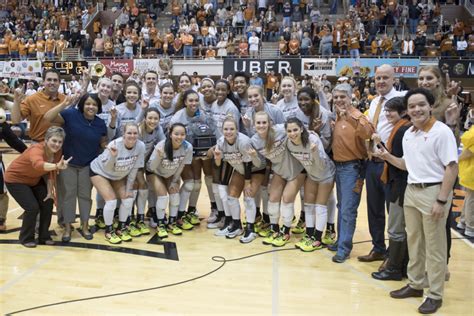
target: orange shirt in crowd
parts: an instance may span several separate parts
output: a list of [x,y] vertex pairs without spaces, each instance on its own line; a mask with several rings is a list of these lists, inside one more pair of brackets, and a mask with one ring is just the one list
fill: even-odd
[[207,49],[206,54],[206,58],[209,59],[214,59],[216,55],[216,54],[215,50],[211,49]]
[[349,40],[349,45],[350,49],[358,49],[360,48],[359,39],[359,35],[357,34],[352,36],[351,36]]
[[34,43],[29,43],[27,44],[28,54],[34,54],[36,51],[36,44]]
[[191,34],[185,34],[181,35],[181,41],[182,41],[184,45],[192,45],[193,43],[194,38],[193,37]]
[[290,54],[294,55],[299,53],[300,43],[298,39],[291,39],[288,44],[289,52]]
[[26,56],[28,52],[28,50],[26,44],[20,42],[19,45],[19,55],[22,56]]
[[51,38],[48,38],[46,41],[46,52],[54,52],[55,44],[55,40]]
[[51,98],[46,94],[42,90],[24,99],[21,103],[20,108],[22,120],[27,118],[30,122],[30,129],[29,134],[30,138],[36,141],[43,141],[46,132],[49,127],[53,125],[48,122],[43,118],[45,113],[51,109],[64,101],[65,95],[59,93],[56,100]]
[[46,42],[43,40],[38,40],[36,43],[36,48],[37,52],[45,52],[45,50]]
[[9,49],[8,44],[6,44],[5,42],[0,44],[0,55],[9,55]]
[[[29,186],[33,186],[37,185],[43,176],[50,172],[44,170],[44,165],[48,160],[45,150],[45,142],[40,142],[42,143],[33,144],[11,163],[5,172],[5,182],[9,183],[24,184]],[[54,154],[52,163],[56,163],[60,161],[62,154],[61,150]]]
[[19,45],[20,41],[17,39],[13,40],[11,40],[9,44],[9,48],[10,52],[15,52],[19,51]]

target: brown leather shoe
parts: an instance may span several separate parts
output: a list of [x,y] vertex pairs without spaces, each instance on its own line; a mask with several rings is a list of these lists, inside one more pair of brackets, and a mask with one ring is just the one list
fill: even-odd
[[422,305],[420,305],[418,309],[419,313],[424,314],[431,314],[436,312],[442,305],[442,299],[438,300],[437,300],[427,297],[425,301],[424,301]]
[[359,256],[357,257],[359,261],[364,262],[382,261],[386,258],[385,257],[383,254],[372,251],[367,255],[363,256]]
[[390,296],[393,298],[400,299],[414,297],[422,297],[423,295],[423,290],[417,290],[412,288],[408,285],[406,285],[406,286],[398,290],[392,291],[390,292]]

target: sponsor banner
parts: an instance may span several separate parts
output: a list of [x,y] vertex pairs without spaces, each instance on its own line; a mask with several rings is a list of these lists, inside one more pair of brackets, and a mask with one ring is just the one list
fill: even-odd
[[173,60],[168,58],[163,58],[161,59],[134,59],[133,62],[133,68],[134,70],[139,72],[140,73],[144,73],[147,71],[152,70],[157,72],[158,73],[168,72],[172,70],[173,64]]
[[44,61],[42,64],[45,69],[53,68],[59,71],[61,76],[65,76],[74,75],[74,76],[81,75],[83,70],[84,69],[88,68],[88,62],[86,61]]
[[336,67],[337,76],[351,76],[357,72],[364,77],[370,77],[374,76],[376,68],[384,64],[388,64],[394,66],[395,76],[397,77],[402,76],[406,78],[416,78],[417,76],[420,65],[419,59],[407,59],[385,58],[381,59],[375,58],[361,58],[357,59],[349,58],[339,58]]
[[324,74],[328,76],[336,76],[336,58],[330,58],[329,59],[323,58],[318,59],[310,58],[304,58],[300,61],[302,62],[301,71],[302,69],[301,75],[320,76]]
[[474,74],[474,59],[466,60],[439,59],[439,68],[444,72],[448,72],[451,78],[473,78]]
[[32,60],[30,61],[4,61],[0,62],[0,76],[5,77],[12,78],[35,77],[40,76],[42,71],[41,62],[37,60]]
[[134,67],[134,63],[132,59],[103,59],[99,61],[105,66],[107,70],[106,75],[109,76],[114,72],[118,72],[122,74],[126,77],[130,76],[132,74]]
[[292,73],[293,75],[300,76],[301,74],[301,58],[275,59],[245,59],[225,58],[224,61],[224,77],[232,75],[236,72],[244,72],[250,75],[256,72],[261,76],[265,76],[268,72],[273,71],[277,74],[286,75]]

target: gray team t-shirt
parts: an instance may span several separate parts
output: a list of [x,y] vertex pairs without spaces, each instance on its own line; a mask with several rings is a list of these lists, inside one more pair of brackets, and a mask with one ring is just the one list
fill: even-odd
[[[332,113],[326,109],[320,106],[320,114],[319,118],[322,123],[319,133],[320,138],[327,153],[331,151],[332,137],[331,123],[332,121]],[[309,128],[310,118],[304,114],[300,109],[296,114],[296,118],[300,120],[307,129]]]
[[118,115],[115,126],[117,126],[113,129],[108,126],[110,126],[111,116],[110,112],[113,107],[115,107],[115,102],[112,100],[108,99],[107,103],[102,105],[102,112],[96,115],[100,118],[103,119],[107,127],[107,132],[108,140],[110,141],[116,137],[117,137],[118,133],[118,127],[120,123]]
[[222,128],[223,122],[227,116],[231,116],[237,123],[238,130],[240,127],[240,113],[238,109],[234,103],[230,99],[226,99],[222,105],[218,105],[217,100],[213,103],[211,110],[212,112],[212,118],[216,126],[216,131],[215,133],[217,138],[220,138],[222,135]]
[[234,144],[229,144],[222,135],[217,142],[217,146],[222,152],[222,156],[224,161],[228,162],[234,169],[242,175],[245,175],[244,163],[252,162],[252,172],[259,170],[265,169],[265,163],[262,163],[258,153],[255,158],[248,154],[248,151],[253,148],[250,138],[242,133],[238,133]]
[[291,101],[287,103],[284,99],[279,100],[276,105],[282,112],[285,119],[286,120],[291,117],[295,117],[297,112],[300,110],[298,104],[296,96],[294,96]]
[[149,133],[145,131],[140,131],[139,136],[140,140],[145,144],[145,158],[149,157],[155,145],[160,141],[165,139],[165,136],[162,128],[159,124],[152,132],[153,133]]
[[[306,171],[308,176],[313,180],[319,182],[333,181],[335,173],[335,165],[326,153],[322,143],[318,136],[313,134],[309,134],[309,142],[305,148],[302,144],[296,145],[290,140],[287,141],[287,147],[291,155],[299,161]],[[311,149],[311,144],[317,145],[317,149],[314,153]]]
[[[164,147],[165,145],[165,139],[157,143],[148,162],[147,163],[147,170],[156,174],[164,178],[168,178],[174,176],[179,176],[177,172],[181,173],[184,166],[191,164],[193,155],[193,149],[192,145],[188,141],[184,141],[179,149],[173,151],[173,159],[172,161],[167,158]],[[158,150],[164,154],[160,155],[158,154]]]
[[[285,119],[281,110],[274,105],[270,103],[265,103],[264,106],[264,111],[268,114],[271,121],[273,125],[281,124],[285,123]],[[245,115],[249,120],[250,118],[250,124],[249,128],[245,127],[245,134],[251,137],[255,134],[254,118],[256,111],[254,107],[249,106],[247,109],[247,113]]]
[[261,138],[258,134],[253,135],[251,139],[253,147],[264,157],[272,162],[272,171],[288,181],[293,179],[299,175],[303,169],[303,166],[291,155],[287,149],[287,135],[284,126],[281,124],[273,126],[275,133],[275,137],[273,143],[273,147],[268,153],[265,148],[266,140]]
[[175,112],[175,106],[174,104],[169,107],[170,108],[165,108],[158,102],[152,102],[154,103],[150,103],[150,107],[157,108],[160,114],[160,124],[164,132],[167,134],[170,125],[169,123]]
[[128,176],[127,181],[127,188],[130,188],[135,179],[137,170],[144,166],[145,145],[142,141],[138,140],[135,146],[131,149],[126,148],[122,137],[119,137],[108,144],[108,148],[115,146],[117,149],[117,154],[115,157],[111,155],[110,150],[105,150],[96,158],[91,162],[90,167],[93,172],[110,180],[119,180]]

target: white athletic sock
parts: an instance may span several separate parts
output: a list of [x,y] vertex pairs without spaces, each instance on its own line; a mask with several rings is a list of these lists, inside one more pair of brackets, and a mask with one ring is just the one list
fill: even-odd
[[268,202],[268,212],[270,219],[270,223],[273,224],[277,224],[279,223],[280,211],[280,203],[270,202]]
[[115,198],[114,200],[104,201],[103,212],[104,219],[105,225],[109,226],[113,224],[113,221],[115,209],[117,205],[117,201]]
[[228,196],[228,204],[231,215],[233,220],[240,220],[241,216],[240,204],[238,198]]
[[139,191],[138,189],[137,204],[137,213],[140,215],[144,214],[145,207],[148,196],[148,189],[140,189]]
[[165,211],[168,204],[169,200],[168,196],[159,196],[157,197],[156,208],[156,214],[158,219],[160,220],[164,219],[165,215]]
[[246,213],[246,217],[247,223],[255,223],[256,213],[256,203],[254,198],[250,197],[244,197],[244,202]]
[[132,198],[128,198],[124,199],[121,199],[121,203],[119,209],[119,221],[122,222],[126,222],[128,217],[129,215],[130,217],[132,206],[133,208],[134,199]]
[[304,203],[305,219],[305,221],[306,227],[310,228],[314,228],[316,219],[315,216],[315,204]]
[[316,220],[315,224],[316,230],[323,232],[324,230],[327,223],[328,215],[328,211],[327,206],[318,204],[317,203],[315,207],[316,215]]
[[169,216],[172,217],[177,217],[179,204],[180,202],[180,196],[178,193],[174,193],[169,195],[169,205],[170,203],[169,212]]
[[219,189],[219,185],[214,183],[212,185],[212,191],[214,198],[218,211],[224,211],[224,209],[221,197],[220,196]]
[[228,186],[222,185],[218,185],[219,191],[219,195],[222,201],[223,208],[225,213],[225,216],[231,216],[231,213],[228,204]]
[[281,203],[281,212],[283,225],[287,227],[291,227],[294,215],[294,203]]

